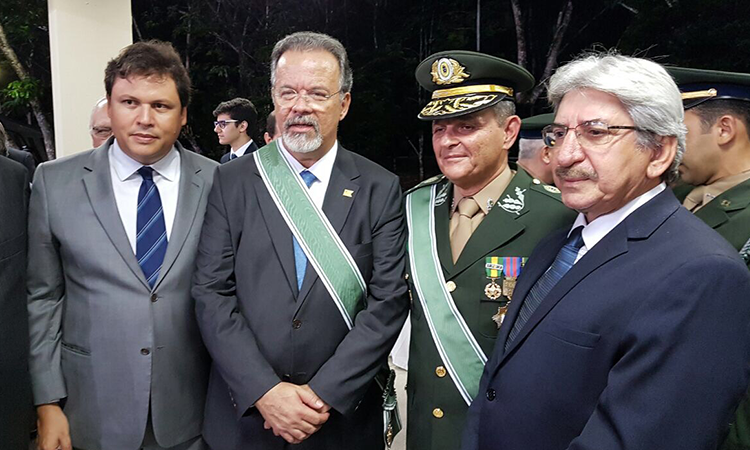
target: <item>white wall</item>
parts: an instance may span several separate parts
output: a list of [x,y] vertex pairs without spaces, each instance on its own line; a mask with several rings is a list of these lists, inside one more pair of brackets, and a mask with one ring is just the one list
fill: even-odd
[[117,55],[122,48],[132,43],[131,0],[49,0],[48,5],[55,139],[57,158],[91,149],[91,139],[88,131],[90,112],[97,99],[105,95],[103,79],[105,67],[108,61]]

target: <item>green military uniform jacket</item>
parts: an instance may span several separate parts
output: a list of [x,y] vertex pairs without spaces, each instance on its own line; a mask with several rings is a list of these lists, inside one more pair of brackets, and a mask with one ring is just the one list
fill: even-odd
[[[537,243],[550,232],[572,224],[577,214],[562,204],[559,192],[555,187],[544,185],[520,168],[509,185],[470,238],[455,265],[453,264],[449,238],[449,225],[454,186],[445,178],[440,177],[424,183],[414,189],[429,189],[431,185],[437,183],[438,198],[445,198],[443,202],[437,199],[435,209],[435,230],[439,257],[447,287],[459,311],[487,357],[491,355],[499,328],[492,317],[507,303],[507,297],[492,300],[485,295],[485,287],[491,281],[486,277],[485,265],[487,257],[528,257]],[[407,398],[408,403],[407,448],[411,450],[457,450],[468,406],[459,393],[450,376],[447,372],[436,348],[409,273],[408,278],[412,295],[411,323],[412,327],[408,369]],[[502,208],[503,200],[509,197],[524,204],[517,214]]]
[[[696,216],[700,218],[725,238],[739,251],[750,237],[750,179],[721,194],[696,212]],[[750,389],[749,389],[739,407],[727,438],[720,450],[750,450]],[[750,269],[750,262],[746,260],[748,266]]]

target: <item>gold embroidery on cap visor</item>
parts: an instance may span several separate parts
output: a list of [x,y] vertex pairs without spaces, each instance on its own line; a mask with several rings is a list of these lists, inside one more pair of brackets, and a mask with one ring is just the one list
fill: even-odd
[[436,99],[431,101],[424,107],[420,113],[420,117],[437,117],[464,112],[481,108],[486,106],[498,98],[499,94],[486,94],[482,95],[473,95],[451,98]]
[[465,72],[466,68],[462,66],[455,60],[451,58],[440,58],[432,64],[431,69],[432,81],[438,85],[445,85],[449,84],[460,83],[471,75]]

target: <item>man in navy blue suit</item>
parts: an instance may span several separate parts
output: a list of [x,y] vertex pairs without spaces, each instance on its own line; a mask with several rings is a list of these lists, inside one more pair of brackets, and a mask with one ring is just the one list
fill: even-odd
[[469,414],[462,444],[463,450],[488,449],[516,450],[713,449],[721,441],[748,380],[750,304],[750,275],[731,246],[681,206],[665,183],[673,180],[684,150],[685,133],[681,96],[674,82],[660,65],[642,59],[607,54],[587,55],[560,68],[550,80],[549,97],[555,108],[555,121],[543,130],[546,146],[550,147],[556,185],[561,191],[564,204],[580,213],[572,228],[555,232],[537,246],[518,281],[511,306]]

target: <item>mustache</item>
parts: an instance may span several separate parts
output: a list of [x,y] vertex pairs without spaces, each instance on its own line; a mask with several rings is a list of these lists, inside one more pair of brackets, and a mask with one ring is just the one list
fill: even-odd
[[320,131],[319,124],[315,118],[311,116],[298,116],[296,117],[291,117],[284,122],[284,131],[288,130],[290,126],[297,125],[308,125],[313,126],[314,130],[319,133]]
[[598,174],[594,171],[579,167],[557,167],[555,170],[555,175],[562,179],[585,179],[598,180]]

